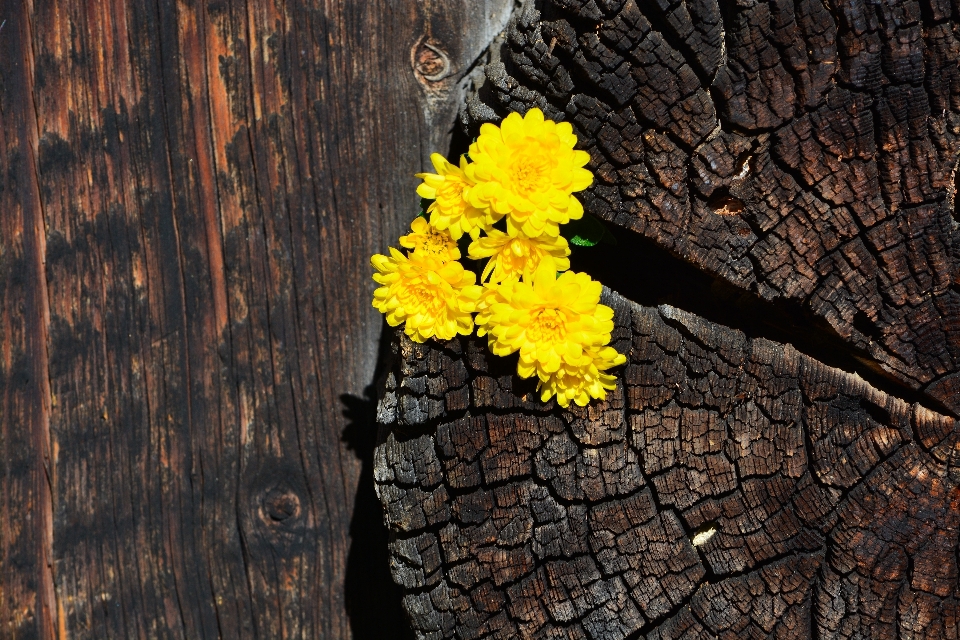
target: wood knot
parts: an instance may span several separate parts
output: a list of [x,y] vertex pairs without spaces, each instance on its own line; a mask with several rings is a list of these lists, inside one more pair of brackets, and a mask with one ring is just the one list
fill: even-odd
[[314,535],[316,524],[302,470],[296,462],[282,459],[267,459],[259,461],[258,468],[251,469],[243,481],[241,500],[247,507],[239,513],[249,559],[253,562],[266,562],[278,557],[295,557],[304,551],[305,540]]
[[258,472],[251,477],[248,490],[250,524],[263,532],[268,532],[270,536],[274,536],[293,532],[303,528],[307,522],[307,491],[305,485],[298,481],[298,473],[283,461],[266,461]]
[[414,46],[412,54],[414,71],[421,82],[436,83],[451,75],[451,63],[447,53],[432,43],[423,40]]
[[288,488],[280,487],[276,487],[267,492],[263,501],[264,520],[268,522],[281,523],[291,518],[295,518],[299,516],[301,509],[299,496]]

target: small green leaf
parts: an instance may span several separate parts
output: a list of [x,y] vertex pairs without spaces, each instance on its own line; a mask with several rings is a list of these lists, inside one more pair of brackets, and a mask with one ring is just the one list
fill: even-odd
[[588,237],[583,236],[579,235],[574,235],[573,237],[569,238],[569,242],[574,245],[584,247],[590,247],[595,246],[598,242]]
[[602,241],[611,242],[615,243],[615,239],[609,233],[601,222],[589,214],[585,214],[581,219],[572,221],[563,229],[564,235],[568,240],[570,244],[582,247],[592,247]]

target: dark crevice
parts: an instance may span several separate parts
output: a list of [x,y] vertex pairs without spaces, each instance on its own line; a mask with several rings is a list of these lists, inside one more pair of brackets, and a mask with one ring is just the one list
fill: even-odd
[[757,294],[737,287],[720,278],[707,273],[634,231],[607,224],[607,229],[617,242],[615,250],[572,247],[571,269],[588,272],[592,277],[635,303],[649,307],[667,304],[699,316],[718,325],[737,329],[752,339],[762,338],[793,346],[802,353],[829,366],[858,375],[881,391],[910,403],[917,403],[939,413],[958,417],[938,400],[908,386],[884,370],[871,354],[848,343],[823,319],[813,314],[798,302],[786,299],[766,300]]
[[825,583],[824,570],[825,561],[820,564],[816,571],[811,592],[810,599],[811,603],[808,610],[809,629],[810,631],[810,640],[823,640],[820,627],[817,623],[817,604],[820,600],[819,593]]
[[883,343],[883,336],[879,327],[862,311],[857,311],[852,322],[854,328],[868,339],[881,344]]
[[626,636],[625,640],[643,640],[646,634],[678,615],[685,607],[690,607],[693,600],[696,595],[705,583],[706,577],[699,580],[695,589],[672,607],[664,614],[654,619],[650,619],[639,628]]
[[876,422],[882,425],[894,425],[890,412],[886,409],[862,397],[859,401],[860,408],[865,412]]
[[733,579],[745,577],[751,574],[791,558],[799,558],[820,556],[823,559],[826,555],[825,540],[823,536],[814,531],[813,533],[821,539],[821,543],[818,549],[790,549],[755,562],[753,565],[740,570],[717,574],[717,581],[721,580],[726,581]]
[[[459,166],[461,156],[468,153],[468,149],[476,134],[470,134],[465,126],[458,125],[453,127],[449,146],[445,157],[453,164]],[[433,172],[432,166],[426,170]],[[476,128],[478,133],[479,124]],[[485,82],[484,85],[489,84]]]

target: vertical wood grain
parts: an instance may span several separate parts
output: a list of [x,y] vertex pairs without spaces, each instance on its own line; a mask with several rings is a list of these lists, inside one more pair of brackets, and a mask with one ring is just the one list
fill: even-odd
[[[0,484],[0,570],[1,636],[17,638],[304,638],[401,637],[398,594],[387,581],[385,539],[369,479],[373,423],[370,394],[382,321],[370,305],[369,256],[394,242],[416,207],[414,174],[433,150],[446,150],[465,75],[510,15],[511,1],[459,2],[150,1],[6,0],[0,2],[0,60],[3,168],[0,207]],[[426,77],[418,47],[427,42],[448,64],[444,77]]]
[[24,638],[61,636],[63,619],[55,596],[52,550],[53,515],[51,490],[56,476],[56,448],[51,449],[51,403],[47,353],[49,314],[46,282],[43,273],[44,252],[43,203],[38,186],[37,163],[38,140],[33,81],[30,71],[34,63],[27,2],[11,13],[11,25],[0,44],[0,53],[7,62],[0,105],[4,118],[0,139],[4,153],[5,182],[2,193],[4,214],[0,218],[0,315],[3,338],[0,361],[0,447],[4,453],[0,468],[0,512],[4,513],[0,527],[0,634],[25,628]]

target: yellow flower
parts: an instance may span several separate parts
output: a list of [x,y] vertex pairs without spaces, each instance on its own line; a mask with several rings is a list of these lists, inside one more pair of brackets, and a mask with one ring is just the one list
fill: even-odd
[[566,239],[561,236],[552,237],[545,234],[535,238],[513,235],[491,228],[485,237],[478,238],[469,245],[468,254],[471,259],[489,258],[481,276],[482,282],[490,278],[492,282],[502,282],[508,279],[530,278],[545,257],[553,258],[555,271],[565,271],[570,268],[569,256],[570,250]]
[[530,280],[509,280],[499,285],[488,285],[481,299],[476,320],[479,336],[487,335],[492,353],[503,357],[519,350],[518,374],[525,379],[537,374],[539,391],[544,402],[555,394],[561,406],[568,406],[571,400],[583,405],[591,398],[604,398],[606,390],[612,388],[613,377],[600,372],[625,362],[625,357],[606,345],[613,328],[613,309],[598,303],[603,286],[585,274],[567,271],[557,277],[551,261],[544,259]]
[[466,199],[466,192],[472,185],[464,171],[467,165],[466,159],[461,157],[460,168],[448,162],[441,154],[433,153],[431,159],[437,173],[419,173],[415,175],[424,181],[418,186],[417,193],[423,198],[434,200],[428,209],[431,224],[437,229],[449,231],[454,240],[458,240],[465,232],[475,238],[492,223],[485,211],[475,208]]
[[557,372],[539,376],[538,389],[541,393],[541,400],[545,402],[556,394],[558,404],[565,408],[572,400],[579,406],[585,406],[591,398],[604,399],[606,390],[614,390],[616,385],[616,377],[604,372],[608,369],[626,362],[626,357],[608,345],[603,347],[591,347],[585,350],[579,363],[570,366],[565,362]]
[[399,242],[401,246],[411,250],[415,255],[433,257],[443,262],[460,259],[461,255],[456,243],[448,232],[438,230],[423,217],[417,217],[412,221],[411,226],[412,233],[400,237]]
[[482,125],[478,139],[470,146],[469,153],[472,163],[464,166],[466,176],[475,184],[466,192],[467,199],[475,208],[488,210],[492,222],[506,213],[510,232],[518,232],[530,238],[546,234],[556,237],[559,232],[558,225],[583,216],[583,206],[572,194],[588,187],[593,179],[591,172],[583,168],[590,160],[589,153],[574,149],[577,139],[569,123],[546,120],[539,109],[533,107],[522,117],[516,113],[509,114],[499,127],[489,123]]
[[483,289],[475,284],[476,276],[456,261],[444,262],[429,256],[412,256],[408,258],[395,248],[390,248],[390,256],[376,254],[370,260],[377,271],[372,278],[382,286],[374,291],[373,306],[386,315],[387,323],[394,327],[405,322],[405,333],[415,342],[422,342],[431,337],[449,341],[458,334],[469,335],[473,330],[472,312]]

